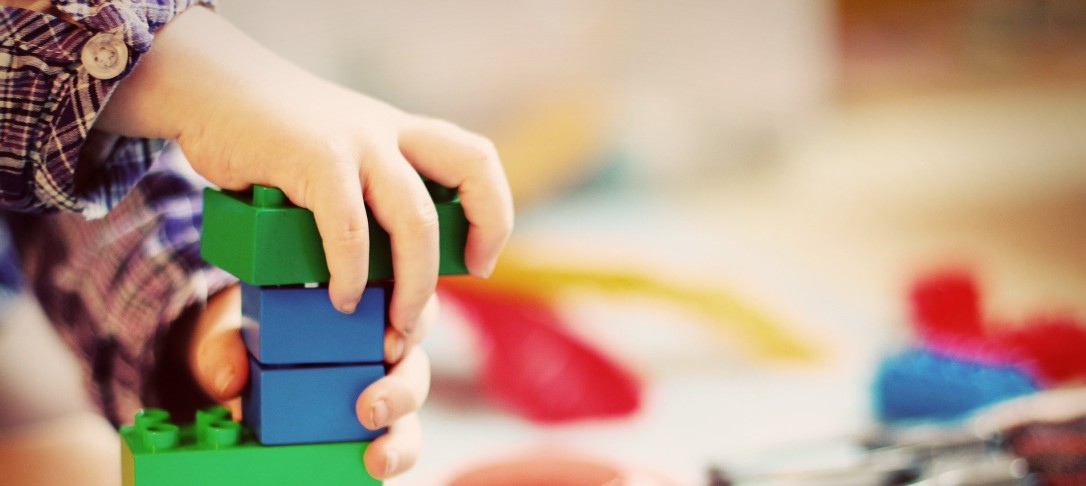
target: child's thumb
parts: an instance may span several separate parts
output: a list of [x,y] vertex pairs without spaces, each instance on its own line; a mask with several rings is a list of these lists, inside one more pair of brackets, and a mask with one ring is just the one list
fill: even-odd
[[248,365],[245,347],[237,328],[228,331],[214,332],[197,344],[196,361],[196,380],[208,395],[220,401],[224,401],[238,397],[246,383],[248,375]]
[[240,294],[235,286],[224,290],[210,299],[207,307],[199,317],[192,338],[189,356],[189,365],[197,382],[209,396],[222,402],[238,397],[245,386],[248,376],[248,362],[246,349],[240,333],[241,318],[240,305]]

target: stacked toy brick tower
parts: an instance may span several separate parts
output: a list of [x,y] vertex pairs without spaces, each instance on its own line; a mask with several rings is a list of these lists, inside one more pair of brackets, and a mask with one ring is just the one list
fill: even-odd
[[[355,415],[355,401],[366,387],[384,375],[383,339],[392,284],[391,248],[388,235],[370,218],[369,284],[353,315],[342,314],[333,308],[326,291],[329,274],[321,241],[311,211],[292,205],[279,189],[255,185],[250,192],[205,191],[201,254],[208,261],[242,280],[242,334],[249,353],[250,381],[242,400],[244,426],[232,421],[222,407],[202,411],[190,427],[177,427],[163,410],[146,410],[137,415],[133,425],[122,428],[124,485],[315,484],[380,484],[365,472],[361,456],[369,442],[383,432],[364,429]],[[468,224],[454,190],[427,183],[440,219],[440,274],[466,274],[463,254]]]

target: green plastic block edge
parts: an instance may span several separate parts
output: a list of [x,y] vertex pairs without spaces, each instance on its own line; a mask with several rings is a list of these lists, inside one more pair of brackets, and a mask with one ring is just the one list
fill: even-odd
[[464,256],[467,239],[467,235],[469,224],[458,198],[447,202],[436,202],[435,206],[439,222],[439,275],[462,275],[468,273]]
[[[215,420],[212,424],[195,423],[178,427],[169,422],[167,417],[148,423],[140,423],[138,415],[136,424],[122,426],[120,432],[122,439],[122,486],[217,486],[253,484],[276,486],[315,484],[332,486],[351,485],[373,486],[383,484],[366,472],[361,458],[370,442],[349,442],[277,446],[263,446],[256,441],[249,430],[237,422],[226,419]],[[147,439],[158,432],[147,428],[173,427],[178,432],[175,445],[155,448],[155,439]],[[235,444],[229,439],[224,442],[207,436],[225,430],[239,430]],[[215,414],[221,415],[225,409],[214,407]]]
[[[209,188],[204,190],[203,226],[201,244],[201,256],[208,262],[225,270],[250,285],[278,285],[327,282],[329,278],[325,255],[312,213],[306,209],[291,205],[278,189],[256,186],[251,193],[230,193]],[[449,192],[431,191],[451,200],[435,202],[439,223],[439,275],[455,275],[468,273],[464,258],[468,223],[458,198]],[[392,279],[391,243],[388,235],[371,216],[369,220],[370,244],[369,279],[373,281]]]

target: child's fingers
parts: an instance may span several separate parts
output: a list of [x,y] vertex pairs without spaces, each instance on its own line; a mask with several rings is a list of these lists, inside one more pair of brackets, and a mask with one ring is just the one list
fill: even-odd
[[386,328],[384,345],[386,363],[393,365],[398,363],[427,335],[430,328],[438,318],[440,312],[437,294],[433,294],[422,310],[417,328],[411,334],[406,335],[391,327]]
[[210,298],[208,304],[196,321],[189,350],[189,365],[197,382],[208,395],[223,403],[238,396],[244,387],[248,377],[248,364],[246,348],[239,332],[241,309],[240,287],[235,285],[221,291]]
[[438,266],[438,217],[432,201],[421,179],[397,150],[376,154],[383,160],[368,167],[365,196],[376,221],[390,235],[395,283],[389,309],[389,319],[392,326],[406,335],[412,334],[417,327],[422,309],[436,289]]
[[485,277],[493,270],[498,254],[510,236],[513,225],[513,206],[511,193],[497,153],[490,141],[455,125],[441,120],[419,117],[400,137],[400,148],[406,157],[420,173],[442,185],[459,188],[459,196],[470,226],[465,257],[468,268],[473,275]]
[[412,413],[400,419],[390,426],[387,433],[373,441],[367,449],[364,455],[363,460],[367,470],[371,475],[379,479],[387,479],[409,469],[416,462],[422,447],[422,432],[417,414]]
[[433,293],[424,306],[420,315],[418,327],[407,337],[407,350],[411,349],[423,340],[428,333],[430,328],[434,325],[439,317],[440,311],[440,305],[437,293]]
[[[361,184],[356,169],[348,165],[336,170],[321,171],[303,190],[303,195],[298,199],[290,198],[312,211],[321,237],[330,274],[329,293],[332,304],[342,312],[349,313],[354,311],[367,282],[368,274],[369,234]],[[280,187],[291,188],[290,183]]]
[[428,357],[422,349],[414,349],[398,364],[391,367],[388,374],[367,387],[356,401],[356,414],[361,424],[371,430],[387,427],[400,418],[416,412],[427,398],[430,385],[430,366]]

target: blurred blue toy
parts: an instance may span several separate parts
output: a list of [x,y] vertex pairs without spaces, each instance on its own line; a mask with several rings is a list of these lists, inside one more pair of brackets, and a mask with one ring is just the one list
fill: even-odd
[[881,421],[891,423],[928,420],[941,421],[961,419],[978,409],[1008,399],[1033,393],[1039,390],[1031,377],[1016,366],[985,363],[945,355],[925,348],[917,347],[886,358],[882,361],[873,384],[874,411]]

